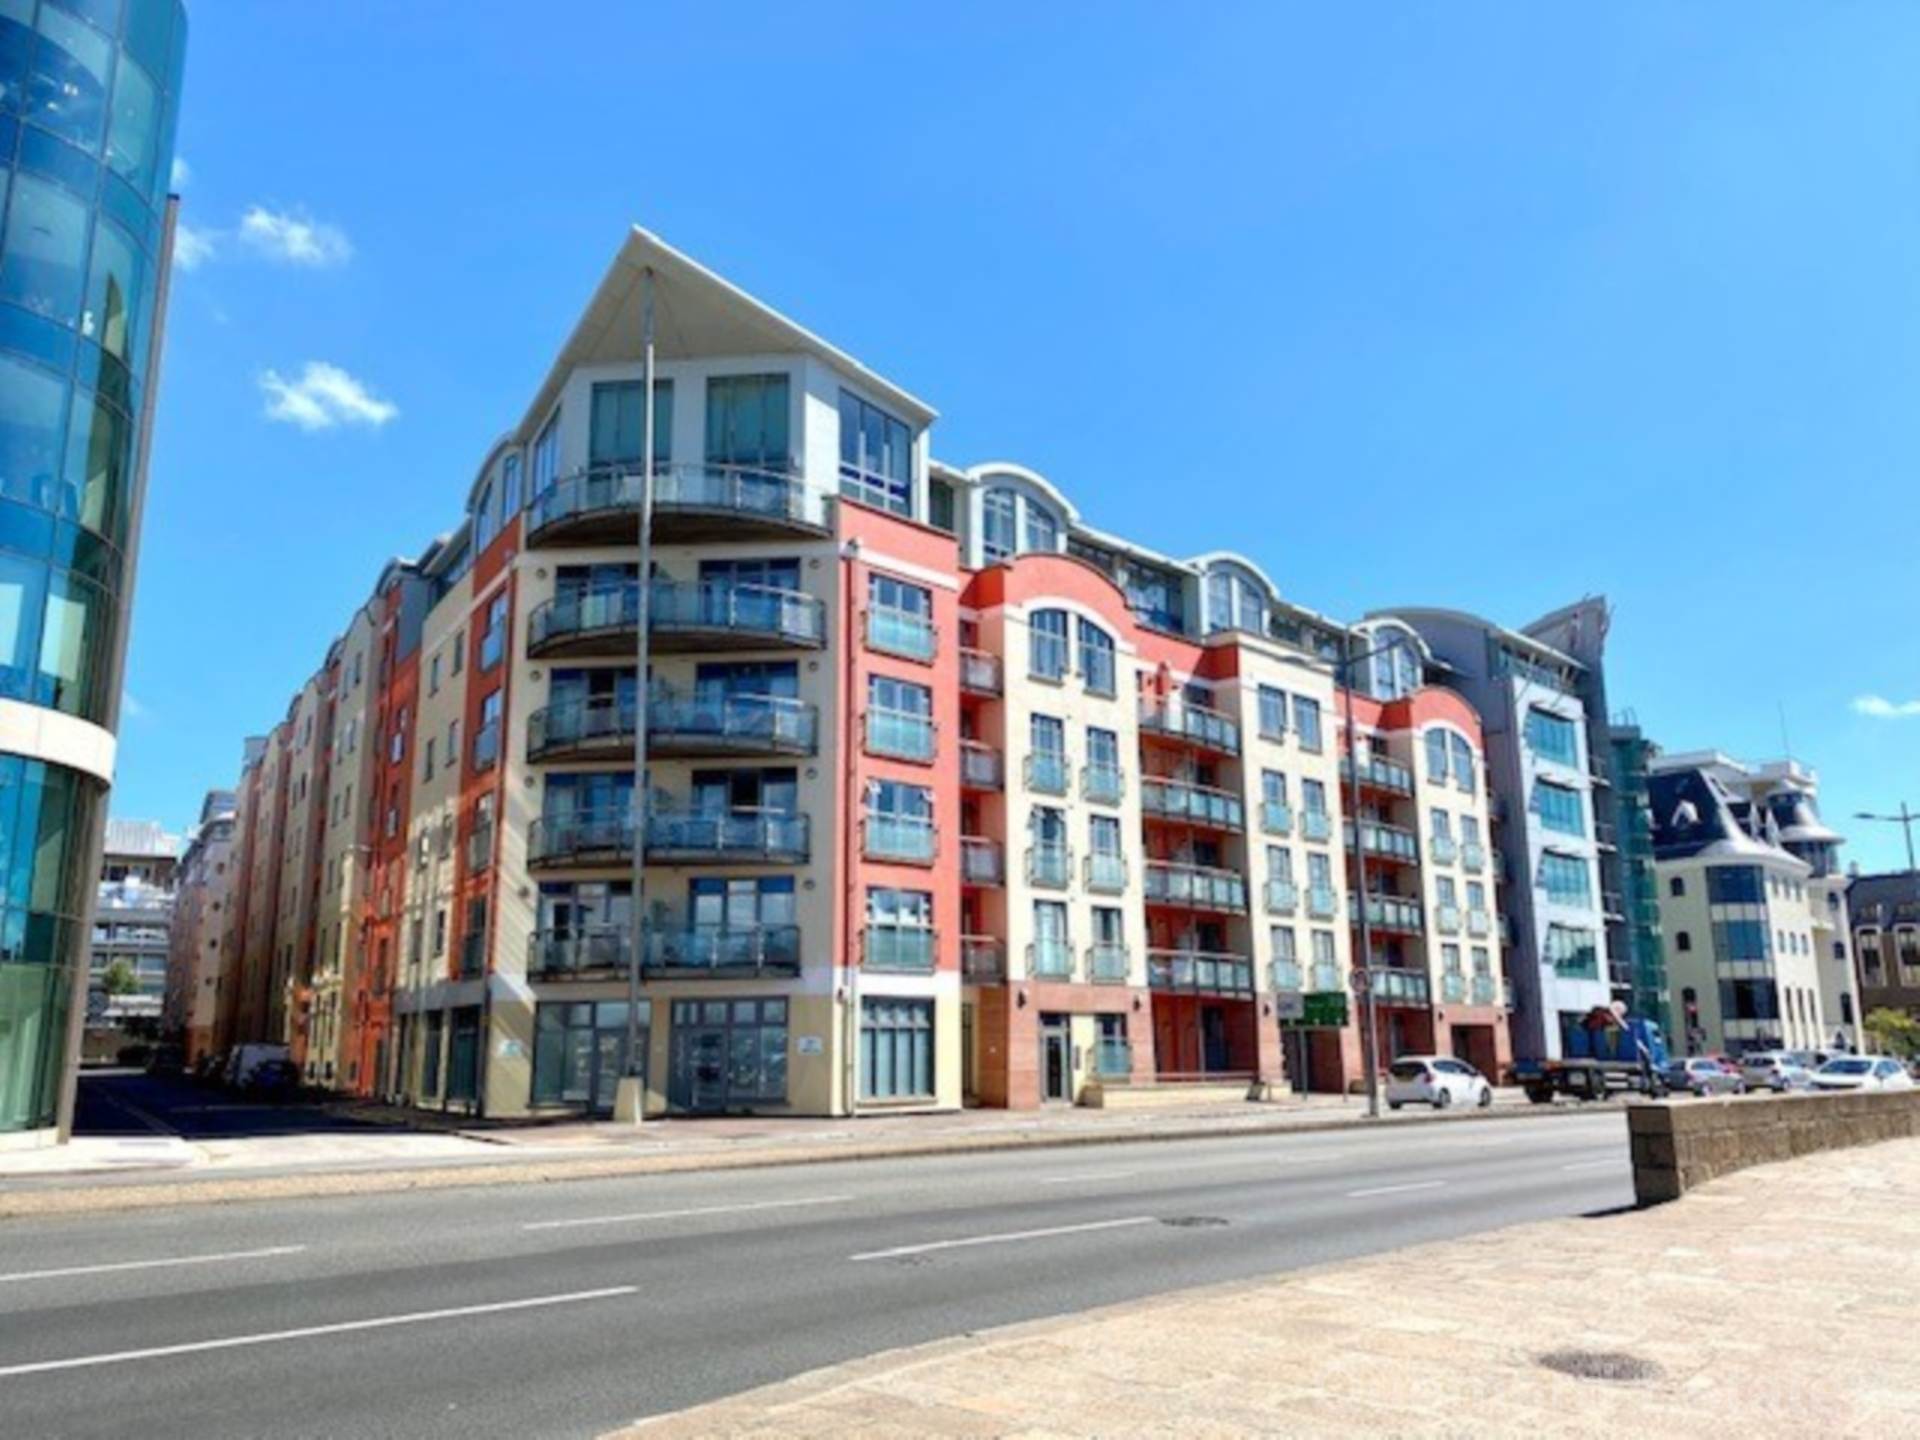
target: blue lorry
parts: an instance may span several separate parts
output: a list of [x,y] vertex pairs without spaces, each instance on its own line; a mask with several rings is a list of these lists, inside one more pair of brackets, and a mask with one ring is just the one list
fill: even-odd
[[1600,1099],[1619,1092],[1636,1092],[1658,1100],[1667,1094],[1665,1073],[1671,1058],[1657,1022],[1624,1014],[1623,1009],[1598,1006],[1579,1022],[1566,1028],[1563,1057],[1557,1060],[1516,1060],[1511,1067],[1512,1076],[1534,1104],[1545,1104],[1564,1094],[1582,1101]]

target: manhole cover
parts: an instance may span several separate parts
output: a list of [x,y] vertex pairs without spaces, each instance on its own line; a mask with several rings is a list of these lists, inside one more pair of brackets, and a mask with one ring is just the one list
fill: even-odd
[[1209,1216],[1181,1216],[1177,1217],[1163,1217],[1161,1223],[1168,1226],[1178,1228],[1199,1228],[1224,1226],[1229,1223],[1225,1218]]
[[1566,1350],[1543,1355],[1538,1362],[1544,1367],[1573,1377],[1614,1382],[1635,1382],[1657,1379],[1664,1373],[1656,1363],[1627,1353]]

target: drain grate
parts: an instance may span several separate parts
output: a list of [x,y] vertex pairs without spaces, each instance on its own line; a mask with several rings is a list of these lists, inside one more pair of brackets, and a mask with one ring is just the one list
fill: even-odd
[[1175,1217],[1162,1217],[1161,1224],[1176,1228],[1201,1228],[1225,1226],[1229,1224],[1228,1220],[1222,1217],[1206,1216],[1179,1216]]
[[1623,1352],[1604,1352],[1573,1350],[1561,1350],[1541,1356],[1538,1363],[1551,1370],[1577,1378],[1623,1383],[1646,1381],[1660,1378],[1663,1372],[1657,1363]]

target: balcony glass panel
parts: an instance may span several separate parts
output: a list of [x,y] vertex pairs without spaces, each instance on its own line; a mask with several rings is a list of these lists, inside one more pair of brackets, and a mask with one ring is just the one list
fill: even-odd
[[1001,664],[998,657],[990,653],[964,647],[960,652],[960,682],[964,690],[983,695],[999,695],[1002,690]]
[[1328,812],[1308,810],[1299,817],[1302,837],[1311,841],[1326,841],[1331,833],[1331,821]]
[[870,648],[921,661],[930,661],[934,656],[937,640],[936,628],[928,616],[890,606],[874,605],[867,609],[867,643]]
[[1140,719],[1141,727],[1149,732],[1186,739],[1207,747],[1229,753],[1239,753],[1240,735],[1238,722],[1222,713],[1178,699],[1143,702]]
[[1237,911],[1246,910],[1245,879],[1235,872],[1162,862],[1151,862],[1147,865],[1145,892],[1147,901],[1192,908]]
[[1123,984],[1128,980],[1129,955],[1124,945],[1104,943],[1091,946],[1088,951],[1088,975],[1094,983]]
[[1082,767],[1082,793],[1084,798],[1092,803],[1112,805],[1120,802],[1125,790],[1125,772],[1117,765],[1090,763]]
[[1044,978],[1069,978],[1073,970],[1071,945],[1063,939],[1053,938],[1034,941],[1029,946],[1029,969],[1034,976]]
[[1162,990],[1246,995],[1253,991],[1251,962],[1242,956],[1183,950],[1155,950],[1148,953],[1149,982],[1152,988]]
[[1270,988],[1282,992],[1299,992],[1302,988],[1303,977],[1301,967],[1296,961],[1284,960],[1276,960],[1270,963]]
[[864,822],[864,855],[870,859],[911,863],[932,863],[936,852],[936,829],[931,821],[918,817],[869,815]]
[[1003,771],[1000,752],[975,741],[961,741],[960,753],[962,785],[968,788],[984,790],[999,790],[1003,784]]
[[1269,879],[1265,887],[1265,905],[1269,913],[1290,915],[1296,912],[1299,899],[1299,889],[1295,881],[1284,879]]
[[762,636],[788,643],[816,646],[824,643],[825,629],[824,604],[816,598],[797,591],[730,581],[683,582],[655,581],[650,592],[650,626],[656,633],[680,630],[731,632]]
[[798,973],[800,966],[800,930],[794,925],[755,925],[741,926],[707,925],[675,929],[649,929],[646,936],[646,964],[649,968],[714,970],[735,969],[764,973]]
[[963,837],[962,842],[962,878],[965,883],[980,885],[999,885],[1004,883],[1004,853],[998,842],[981,837]]
[[1314,886],[1309,888],[1308,901],[1308,913],[1315,918],[1331,918],[1336,912],[1336,900],[1335,893],[1331,887]]
[[[757,748],[786,753],[813,753],[817,744],[817,709],[812,703],[775,695],[680,693],[661,688],[654,690],[648,705],[650,748],[704,742],[748,752]],[[627,732],[632,730],[632,706],[622,707]],[[611,706],[611,702],[596,701],[591,704]]]
[[623,970],[632,962],[632,931],[624,925],[536,931],[530,938],[527,973],[534,978],[558,976],[586,971]]
[[1069,787],[1069,767],[1064,755],[1051,752],[1034,752],[1027,757],[1025,765],[1026,788],[1038,793],[1065,795]]
[[963,976],[967,982],[981,984],[1003,983],[1006,978],[1004,950],[999,939],[981,936],[964,936],[961,941]]
[[930,973],[934,967],[936,951],[936,932],[927,928],[869,922],[866,928],[865,968],[895,972]]
[[1125,889],[1127,882],[1128,869],[1125,857],[1119,854],[1096,852],[1086,856],[1086,885],[1088,889],[1105,893],[1116,893]]
[[865,715],[866,748],[870,753],[929,763],[935,756],[935,725],[929,717],[904,711],[870,708]]
[[685,855],[695,857],[782,860],[804,859],[809,853],[809,816],[782,811],[748,809],[714,812],[654,809],[648,814],[647,849],[649,855]]
[[1262,828],[1266,833],[1283,836],[1291,834],[1294,822],[1294,813],[1290,805],[1277,801],[1264,801],[1261,806]]
[[1029,848],[1027,855],[1027,870],[1030,883],[1051,888],[1064,888],[1068,885],[1071,871],[1071,852],[1067,847],[1059,845],[1038,845]]
[[609,863],[622,857],[631,858],[633,839],[633,818],[629,809],[616,812],[592,812],[538,818],[529,827],[528,856],[531,863],[559,863],[581,856],[605,857]]
[[1244,824],[1244,807],[1240,797],[1230,792],[1159,777],[1147,777],[1142,780],[1142,810],[1150,815],[1185,820],[1226,829],[1242,829]]

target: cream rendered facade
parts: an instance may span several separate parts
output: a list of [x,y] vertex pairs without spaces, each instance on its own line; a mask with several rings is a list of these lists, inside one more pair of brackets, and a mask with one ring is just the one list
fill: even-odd
[[377,626],[371,607],[363,606],[337,645],[331,664],[333,697],[327,735],[325,812],[321,819],[319,869],[321,878],[311,976],[312,1028],[304,1071],[317,1084],[358,1081],[343,1050],[345,981],[359,959],[373,811],[374,722],[376,686],[372,679]]

